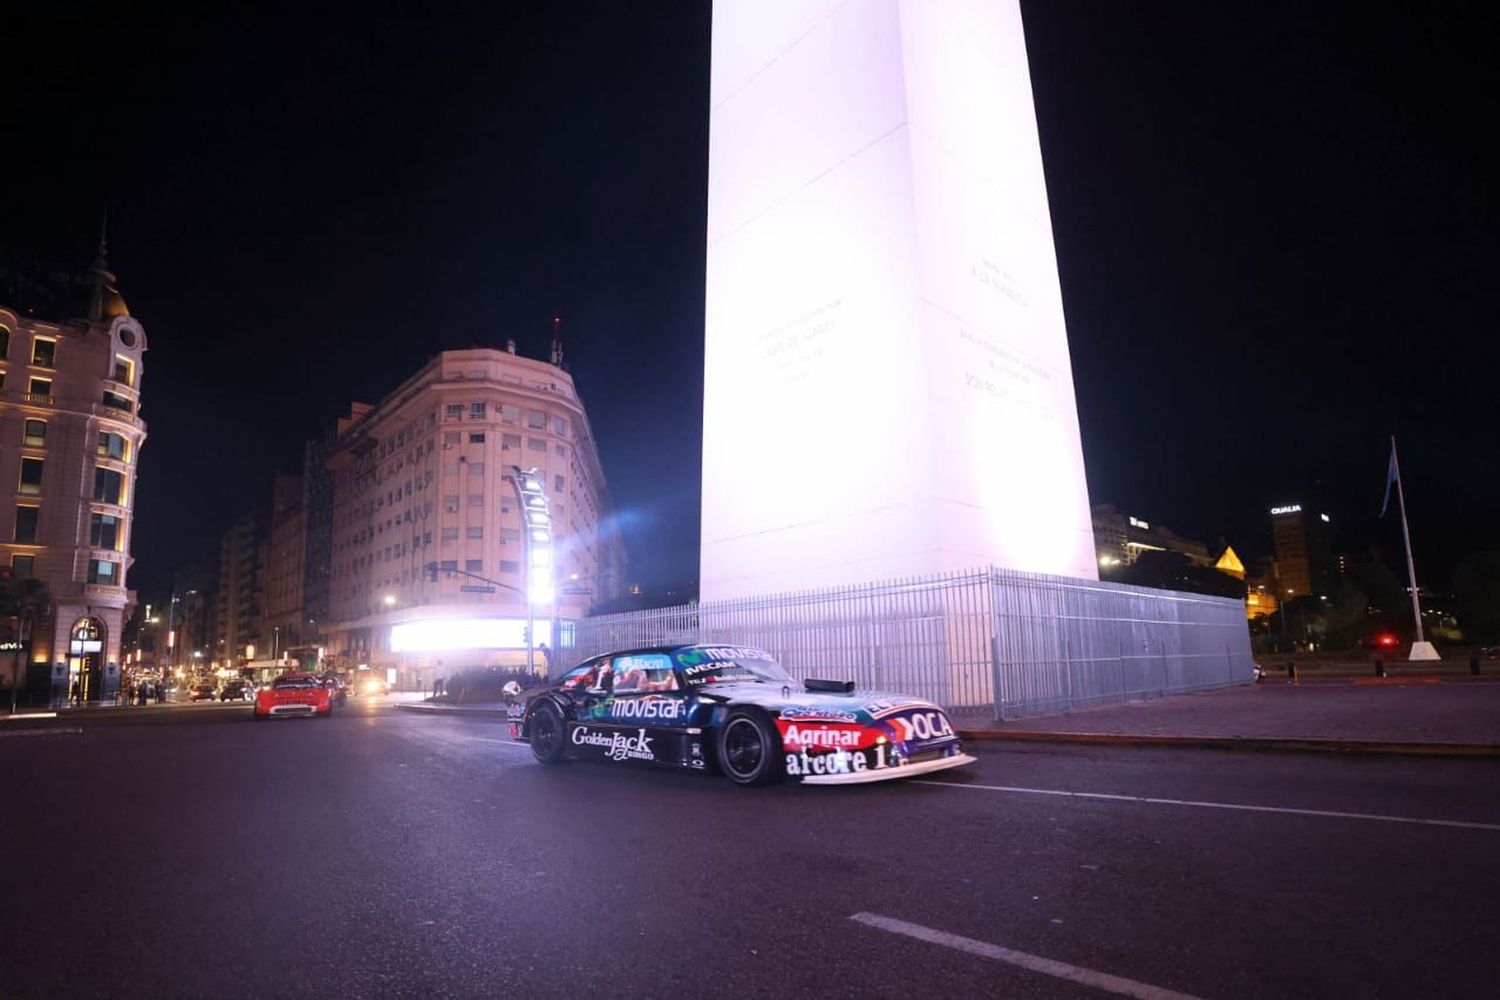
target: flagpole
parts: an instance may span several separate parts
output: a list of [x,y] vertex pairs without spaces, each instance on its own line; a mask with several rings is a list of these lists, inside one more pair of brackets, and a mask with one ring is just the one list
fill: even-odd
[[1392,462],[1395,468],[1396,489],[1400,508],[1407,566],[1415,624],[1416,643],[1425,643],[1416,578],[1400,472],[1395,439],[1392,435]]

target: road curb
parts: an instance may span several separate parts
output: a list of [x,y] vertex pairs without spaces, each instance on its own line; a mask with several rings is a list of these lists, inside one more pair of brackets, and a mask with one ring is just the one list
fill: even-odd
[[1500,745],[1422,742],[1372,741],[1317,739],[1220,737],[980,730],[959,730],[962,740],[977,742],[1024,742],[1153,747],[1192,748],[1243,751],[1323,753],[1363,755],[1388,755],[1480,759],[1500,759]]
[[398,703],[394,706],[397,710],[436,715],[458,715],[495,718],[508,718],[508,710],[504,709],[438,706],[408,703]]

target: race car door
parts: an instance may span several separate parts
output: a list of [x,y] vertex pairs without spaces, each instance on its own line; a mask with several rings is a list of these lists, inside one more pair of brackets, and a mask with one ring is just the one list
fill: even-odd
[[654,763],[703,769],[705,757],[700,734],[688,732],[689,694],[680,688],[669,656],[663,652],[616,656],[612,662],[613,688],[606,716],[611,725],[621,727],[635,736]]

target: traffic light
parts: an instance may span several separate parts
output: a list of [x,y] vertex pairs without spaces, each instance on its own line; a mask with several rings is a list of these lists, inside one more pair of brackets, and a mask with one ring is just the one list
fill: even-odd
[[438,581],[438,562],[428,562],[425,566],[428,576],[430,582],[435,583]]

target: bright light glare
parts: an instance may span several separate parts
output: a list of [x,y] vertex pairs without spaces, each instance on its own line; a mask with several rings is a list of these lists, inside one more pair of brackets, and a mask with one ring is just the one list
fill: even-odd
[[[401,623],[391,626],[391,652],[413,652],[525,648],[526,619],[522,618],[487,618],[483,619],[431,619]],[[536,621],[534,631],[535,643],[550,642],[550,621]]]
[[550,604],[554,600],[555,592],[553,585],[548,581],[538,581],[531,584],[529,590],[529,597],[532,602],[538,604]]
[[532,567],[538,570],[543,570],[548,569],[552,566],[553,560],[553,554],[550,547],[538,547],[532,549],[530,560]]
[[397,602],[397,598],[391,594],[386,594],[383,598],[383,603],[387,606],[394,606]]

